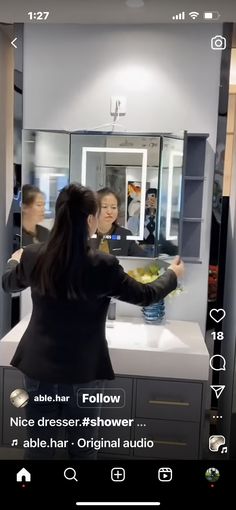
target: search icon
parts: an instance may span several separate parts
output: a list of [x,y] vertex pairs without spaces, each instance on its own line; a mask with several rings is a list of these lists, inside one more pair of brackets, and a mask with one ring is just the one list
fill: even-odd
[[76,470],[73,468],[69,467],[64,470],[64,477],[68,480],[74,480],[78,482],[78,479],[76,477]]

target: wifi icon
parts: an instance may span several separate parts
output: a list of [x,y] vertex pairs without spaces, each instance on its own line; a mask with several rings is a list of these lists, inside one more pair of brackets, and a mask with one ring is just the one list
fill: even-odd
[[189,16],[194,20],[199,16],[199,12],[193,11],[189,13]]

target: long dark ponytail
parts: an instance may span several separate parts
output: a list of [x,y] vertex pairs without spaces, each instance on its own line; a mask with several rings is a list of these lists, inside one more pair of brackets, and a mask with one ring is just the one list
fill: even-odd
[[96,195],[93,191],[76,183],[73,183],[62,189],[58,197],[56,203],[56,208],[55,221],[48,241],[39,257],[33,276],[33,280],[38,289],[41,294],[56,297],[63,296],[69,299],[75,299],[82,293],[82,287],[81,283],[83,271],[88,260],[88,242],[89,232],[87,219],[89,215],[96,215],[98,208],[98,203]]

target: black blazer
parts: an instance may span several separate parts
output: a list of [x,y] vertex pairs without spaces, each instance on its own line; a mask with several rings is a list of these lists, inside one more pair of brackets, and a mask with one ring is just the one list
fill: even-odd
[[32,233],[27,232],[22,226],[22,247],[28,246],[29,244],[46,242],[49,238],[50,232],[47,228],[41,225],[36,225],[36,234],[37,235],[33,236]]
[[[119,240],[108,240],[110,254],[113,254],[118,257],[121,256],[147,257],[147,253],[142,249],[136,241],[132,240],[127,240],[126,237],[128,235],[132,235],[131,231],[118,225],[114,229],[112,233],[113,234],[121,236]],[[98,249],[100,242],[99,236],[96,238],[91,238],[89,242],[90,246],[95,249]]]
[[49,296],[42,296],[32,284],[31,275],[43,243],[28,246],[24,249],[20,263],[9,261],[2,279],[3,289],[7,292],[16,292],[31,286],[33,305],[32,315],[28,326],[18,346],[11,362],[12,366],[16,367],[29,377],[43,381],[55,383],[80,383],[87,382],[97,379],[114,379],[114,374],[109,355],[108,347],[105,335],[105,326],[110,297],[138,305],[148,305],[158,301],[176,288],[177,280],[174,270],[167,270],[165,274],[152,284],[140,284],[126,274],[118,261],[114,256],[98,252],[90,253],[88,268],[84,274],[87,299],[69,300],[65,298],[56,299]]

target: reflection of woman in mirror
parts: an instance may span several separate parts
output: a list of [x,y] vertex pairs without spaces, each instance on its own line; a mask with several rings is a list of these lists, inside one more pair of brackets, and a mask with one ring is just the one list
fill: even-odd
[[[147,250],[148,256],[152,257],[154,252],[154,247],[156,243],[156,232],[157,210],[157,188],[149,188],[146,193],[146,206],[145,211],[144,234],[144,238],[143,245],[146,252]],[[170,241],[165,238],[165,230],[166,218],[162,217],[160,219],[160,229],[158,241],[159,249],[159,254],[165,254],[171,256],[178,255],[178,247],[176,246]]]
[[[144,249],[147,256],[152,257],[154,256],[155,234],[156,224],[157,202],[157,188],[149,188],[146,192],[146,201],[144,223],[144,237],[141,245]],[[132,206],[137,204],[137,208],[135,211],[134,206],[132,213],[128,221],[128,225],[133,234],[137,234],[139,230],[140,222],[140,202],[136,201],[131,203]]]
[[43,194],[38,187],[26,184],[22,189],[22,245],[23,247],[33,243],[46,242],[49,236],[49,230],[38,224],[44,220],[45,208],[45,199]]
[[139,231],[139,226],[140,222],[139,220],[140,216],[141,200],[141,188],[140,183],[134,182],[133,183],[132,181],[128,183],[128,193],[127,216],[127,226],[129,230],[131,230],[132,234],[134,235],[138,235]]
[[97,192],[100,206],[100,212],[98,222],[97,238],[90,241],[92,247],[96,248],[103,252],[110,253],[116,256],[130,256],[145,257],[146,255],[144,251],[135,241],[126,239],[126,236],[132,235],[131,231],[125,228],[120,226],[117,220],[119,212],[120,200],[119,196],[110,188],[103,188]]
[[157,201],[157,189],[155,188],[151,188],[147,190],[146,195],[145,221],[144,238],[144,240],[145,244],[154,245],[155,243],[155,233],[156,223]]

